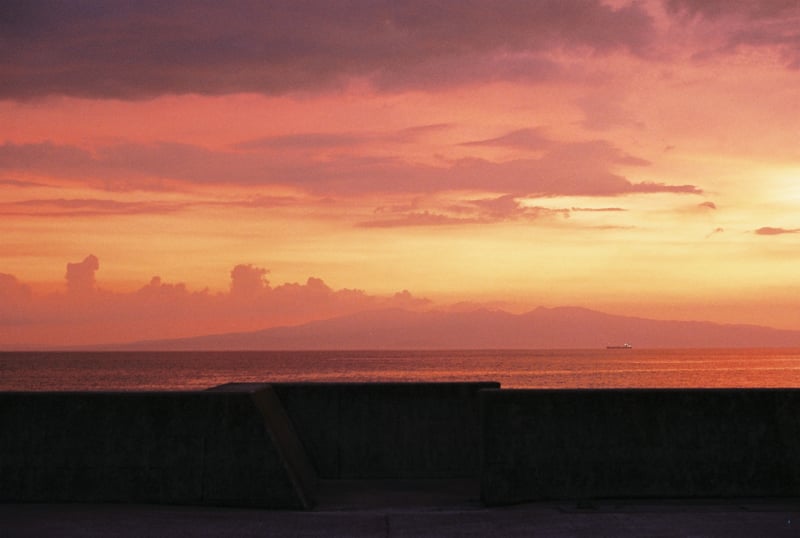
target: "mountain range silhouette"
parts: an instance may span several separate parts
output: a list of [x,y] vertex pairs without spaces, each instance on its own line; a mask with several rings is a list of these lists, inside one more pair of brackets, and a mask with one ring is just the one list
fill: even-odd
[[103,347],[124,350],[311,350],[334,349],[508,349],[599,348],[626,343],[639,348],[690,348],[771,347],[800,347],[800,331],[783,330],[760,326],[724,324],[701,321],[665,321],[608,314],[580,307],[538,308],[526,313],[514,314],[500,310],[481,309],[467,312],[430,311],[422,312],[397,309],[366,311],[342,317],[311,322],[296,326],[276,327],[250,332],[214,334],[186,338],[143,341]]

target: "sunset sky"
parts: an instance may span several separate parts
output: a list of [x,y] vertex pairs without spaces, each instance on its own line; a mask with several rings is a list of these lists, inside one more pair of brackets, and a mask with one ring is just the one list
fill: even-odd
[[265,328],[382,307],[461,309],[483,306],[521,312],[539,306],[582,306],[613,313],[663,319],[694,319],[800,329],[800,4],[797,0],[533,1],[118,1],[5,1],[0,11],[0,348],[113,342]]

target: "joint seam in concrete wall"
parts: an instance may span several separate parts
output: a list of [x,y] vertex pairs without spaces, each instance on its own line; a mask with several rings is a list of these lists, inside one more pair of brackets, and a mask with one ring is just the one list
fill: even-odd
[[[309,494],[307,487],[311,486],[302,478],[303,472],[296,467],[295,460],[287,451],[289,447],[284,446],[284,442],[273,429],[284,425],[287,429],[287,434],[292,436],[297,440],[296,447],[303,453],[295,455],[309,462],[305,449],[298,439],[293,426],[280,400],[275,393],[272,385],[265,385],[262,394],[252,393],[251,400],[262,415],[266,429],[279,456],[285,467],[288,477],[299,497],[302,506],[306,509],[313,508],[314,500]],[[264,398],[268,398],[267,394],[271,395],[270,402],[265,401]],[[272,424],[278,420],[283,424]],[[311,479],[316,481],[316,475]]]

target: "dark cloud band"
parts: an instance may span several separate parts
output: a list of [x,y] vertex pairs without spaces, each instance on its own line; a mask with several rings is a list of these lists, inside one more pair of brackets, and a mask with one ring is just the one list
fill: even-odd
[[405,0],[321,2],[311,1],[140,1],[134,2],[5,0],[0,7],[0,97],[17,99],[57,94],[82,97],[136,99],[165,94],[194,93],[212,95],[240,92],[278,93],[297,90],[314,90],[335,86],[350,77],[368,77],[380,88],[433,87],[501,79],[533,79],[552,76],[556,68],[543,54],[553,50],[576,50],[603,53],[622,49],[638,53],[647,49],[652,33],[652,20],[638,3],[615,10],[599,0],[543,0],[534,2],[518,0],[439,2]]

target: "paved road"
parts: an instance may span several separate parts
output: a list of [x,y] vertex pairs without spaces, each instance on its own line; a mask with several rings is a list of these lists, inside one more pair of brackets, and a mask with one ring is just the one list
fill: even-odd
[[451,537],[521,536],[564,537],[632,536],[669,537],[747,537],[800,536],[800,501],[777,500],[773,501],[652,501],[644,502],[622,501],[583,505],[564,503],[533,503],[503,508],[483,508],[479,506],[375,506],[364,509],[327,508],[306,512],[140,505],[34,504],[0,504],[0,537],[36,537],[55,536],[78,537],[245,537],[268,536],[313,537]]

